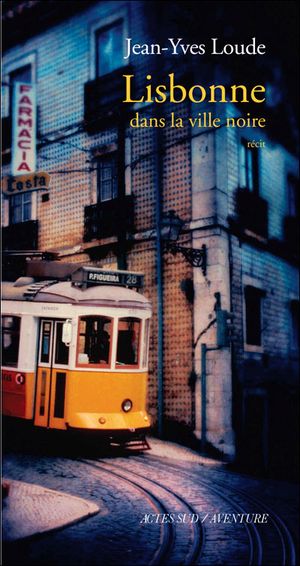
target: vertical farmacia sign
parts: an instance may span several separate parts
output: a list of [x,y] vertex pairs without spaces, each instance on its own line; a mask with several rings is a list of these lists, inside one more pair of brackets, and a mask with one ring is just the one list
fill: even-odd
[[12,169],[11,174],[15,176],[27,173],[33,173],[36,169],[36,88],[34,84],[17,82],[14,84],[13,99],[13,112],[12,135]]

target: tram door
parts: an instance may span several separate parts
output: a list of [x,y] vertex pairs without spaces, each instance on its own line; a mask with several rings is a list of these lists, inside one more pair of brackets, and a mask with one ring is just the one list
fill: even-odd
[[41,319],[37,371],[36,394],[35,413],[34,424],[38,426],[60,429],[65,429],[65,406],[66,384],[67,372],[69,357],[69,348],[63,343],[62,338],[63,326],[64,320],[55,320]]

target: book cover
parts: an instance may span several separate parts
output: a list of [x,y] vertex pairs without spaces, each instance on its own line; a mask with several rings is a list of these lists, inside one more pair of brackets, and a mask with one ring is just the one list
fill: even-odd
[[299,350],[298,220],[299,207],[298,134],[298,51],[299,21],[296,1],[146,1],[140,0],[48,1],[2,1],[2,150],[3,394],[4,432],[4,564],[296,564],[298,513],[298,372]]

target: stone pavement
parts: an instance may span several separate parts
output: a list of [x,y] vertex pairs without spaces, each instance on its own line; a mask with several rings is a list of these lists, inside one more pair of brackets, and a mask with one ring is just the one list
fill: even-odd
[[9,542],[28,537],[48,531],[54,530],[74,523],[80,520],[96,514],[100,510],[97,505],[81,498],[68,495],[64,493],[44,488],[40,486],[13,480],[2,480],[9,484],[9,493],[3,501],[3,542]]
[[[170,513],[181,513],[187,505],[198,513],[214,513],[219,510],[244,509],[248,511],[264,509],[279,516],[296,540],[296,527],[298,523],[298,506],[296,500],[296,486],[279,481],[254,477],[231,471],[225,463],[201,455],[196,451],[176,443],[149,437],[151,449],[141,455],[132,451],[132,457],[118,448],[103,452],[88,446],[76,449],[75,459],[72,446],[69,457],[63,446],[56,450],[26,450],[8,452],[4,459],[4,475],[11,486],[10,493],[5,500],[4,517],[5,564],[10,565],[30,566],[72,564],[146,565],[151,563],[161,539],[161,524],[141,525],[141,517],[148,513],[153,513],[153,502],[146,497],[143,491],[118,478],[118,474],[128,474],[142,481],[141,476],[150,482],[149,489]],[[247,533],[234,527],[234,533],[228,533],[228,525],[205,524],[205,564],[233,564],[232,556],[239,555],[241,564],[247,563]],[[176,564],[182,564],[182,551],[190,541],[189,530],[180,524],[174,536],[176,541]],[[281,541],[275,526],[263,542],[272,553],[277,553],[277,547],[269,543],[275,533],[276,541]],[[91,510],[87,499],[94,505],[94,515],[87,520],[79,520],[89,516]],[[49,536],[32,536],[53,529]],[[111,474],[110,467],[117,473]],[[276,564],[271,561],[265,563]]]
[[[3,481],[9,483],[9,495],[4,499],[3,518],[3,541],[9,542],[60,528],[98,513],[99,507],[95,504],[81,498],[72,496],[62,492],[46,489],[41,486],[8,479]],[[173,459],[201,463],[207,465],[222,465],[222,463],[205,457],[190,449],[172,442],[162,441],[153,437],[149,439],[151,450],[150,454]]]

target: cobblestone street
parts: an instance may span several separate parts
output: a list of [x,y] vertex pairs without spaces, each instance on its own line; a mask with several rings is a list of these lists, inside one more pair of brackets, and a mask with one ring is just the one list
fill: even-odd
[[[82,499],[100,510],[93,515],[54,531],[4,543],[3,564],[26,564],[68,565],[93,564],[143,565],[160,564],[172,565],[191,564],[270,565],[275,566],[296,564],[297,502],[297,488],[294,484],[255,478],[232,471],[224,464],[202,457],[195,452],[175,444],[150,439],[152,450],[141,453],[123,454],[118,451],[109,451],[95,454],[95,450],[41,447],[35,450],[25,447],[7,451],[4,457],[3,476],[9,480],[18,480]],[[21,497],[19,504],[24,522],[31,509],[23,510]],[[53,513],[49,504],[48,515]],[[29,506],[35,505],[32,499]]]

